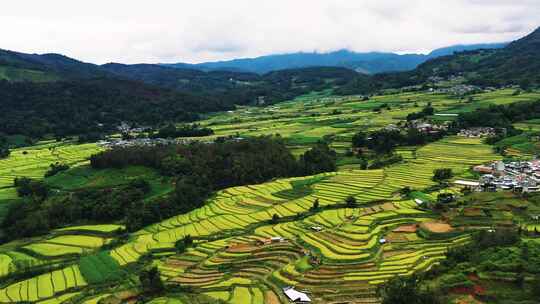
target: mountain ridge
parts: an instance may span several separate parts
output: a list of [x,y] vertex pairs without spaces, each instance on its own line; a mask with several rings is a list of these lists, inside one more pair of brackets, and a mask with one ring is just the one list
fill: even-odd
[[399,54],[388,52],[356,52],[343,49],[331,52],[322,53],[314,52],[301,52],[281,54],[274,54],[250,58],[240,58],[236,59],[195,64],[182,63],[162,64],[161,65],[178,68],[194,68],[208,71],[213,70],[230,70],[250,72],[264,74],[276,70],[320,66],[334,66],[343,67],[370,74],[385,72],[412,70],[420,64],[432,58],[448,55],[458,52],[477,49],[487,49],[500,48],[504,47],[507,43],[484,43],[467,45],[461,44],[441,48],[434,50],[427,54]]

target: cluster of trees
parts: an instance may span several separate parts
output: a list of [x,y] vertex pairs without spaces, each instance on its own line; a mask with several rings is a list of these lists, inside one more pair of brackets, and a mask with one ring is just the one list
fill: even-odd
[[378,169],[403,161],[403,157],[401,155],[394,153],[387,153],[389,154],[378,155],[367,167],[367,169]]
[[151,189],[149,184],[143,180],[134,180],[128,184],[116,187],[109,187],[101,189],[87,189],[69,193],[60,193],[56,195],[51,195],[51,191],[45,183],[27,178],[18,178],[15,182],[19,196],[23,198],[20,202],[12,203],[0,227],[6,232],[3,239],[8,240],[44,234],[52,229],[79,222],[112,222],[124,219],[129,209],[137,202],[141,201]]
[[336,153],[323,143],[318,144],[301,156],[299,160],[295,159],[280,138],[260,137],[238,141],[229,140],[212,144],[193,143],[188,145],[177,145],[146,147],[130,147],[114,149],[102,152],[92,156],[90,160],[91,166],[97,169],[108,168],[119,168],[131,165],[140,165],[154,168],[158,170],[164,175],[173,177],[175,181],[175,190],[173,194],[149,202],[137,201],[133,203],[126,215],[126,224],[129,230],[135,230],[147,225],[180,213],[185,213],[201,206],[211,193],[216,190],[238,185],[260,183],[276,177],[302,176],[336,170]]
[[471,112],[460,113],[456,121],[454,127],[458,128],[481,127],[506,128],[508,135],[512,135],[516,133],[511,123],[537,118],[540,118],[540,100],[535,102],[527,101],[514,103],[507,105],[492,105],[487,108],[481,108]]
[[143,269],[139,274],[139,283],[140,281],[143,297],[148,296],[154,296],[161,293],[165,290],[165,286],[161,278],[160,272],[156,266],[154,266],[147,269]]
[[367,148],[377,153],[384,154],[392,152],[397,146],[411,146],[420,145],[435,141],[440,139],[444,136],[444,132],[430,133],[422,132],[414,128],[410,128],[403,132],[396,130],[380,130],[370,133],[369,135],[361,131],[355,134],[352,139],[352,144],[354,148]]
[[179,240],[175,242],[175,248],[178,253],[183,253],[189,248],[193,246],[194,242],[193,238],[189,234],[184,237],[184,238]]
[[453,173],[452,169],[448,168],[438,168],[433,171],[433,177],[432,179],[437,182],[442,182],[452,178],[453,177]]
[[38,181],[25,177],[18,177],[14,179],[14,187],[16,188],[18,196],[23,197],[33,197],[42,200],[47,198],[49,194],[49,189],[42,181]]
[[[503,248],[515,245],[521,240],[517,230],[506,228],[498,228],[498,229],[488,231],[484,230],[473,233],[472,242],[464,246],[450,248],[447,253],[447,258],[429,272],[426,276],[436,276],[453,270],[457,268],[458,264],[463,263],[467,263],[474,262],[476,266],[485,263],[492,263],[500,259],[488,258],[484,260],[486,252],[492,252],[499,251]],[[536,268],[540,267],[540,246],[538,246],[537,253]]]
[[184,125],[178,129],[174,124],[170,124],[158,130],[159,131],[150,135],[151,138],[166,138],[189,137],[197,137],[208,136],[214,134],[214,132],[211,128],[203,127],[198,124],[194,123],[195,124],[190,124]]
[[60,172],[68,170],[70,168],[68,164],[63,163],[55,162],[57,163],[50,164],[49,168],[44,175],[44,177],[50,177],[55,175]]
[[382,299],[382,304],[435,304],[442,303],[434,292],[428,289],[422,288],[423,280],[416,275],[406,277],[396,276],[388,281],[388,282],[379,288],[378,292]]
[[423,108],[420,112],[411,113],[407,115],[407,121],[422,119],[428,116],[430,116],[434,114],[434,109],[431,105],[431,102],[429,102],[427,106]]
[[540,100],[536,101],[527,101],[514,103],[507,105],[492,105],[487,108],[480,108],[471,112],[461,113],[456,120],[451,126],[452,131],[456,131],[464,128],[477,127],[490,127],[494,128],[496,132],[495,136],[490,137],[484,140],[488,144],[494,145],[495,152],[504,152],[506,144],[504,138],[520,135],[524,131],[514,128],[513,124],[517,122],[533,119],[540,118]]
[[10,154],[11,153],[9,148],[7,139],[4,135],[3,137],[0,133],[0,159],[5,158],[7,158]]
[[43,83],[0,81],[0,132],[7,134],[20,134],[35,138],[40,138],[47,134],[54,134],[60,137],[91,133],[100,133],[114,130],[123,121],[129,121],[145,125],[158,125],[168,121],[191,121],[198,118],[197,113],[233,109],[232,104],[225,104],[220,100],[214,98],[189,94],[148,86],[137,82],[111,79],[98,79],[94,80],[79,80]]
[[336,94],[345,95],[361,94],[366,95],[375,93],[385,89],[400,88],[417,85],[422,83],[428,78],[424,76],[420,76],[416,74],[417,70],[413,71],[401,72],[390,72],[371,75],[360,74],[355,78],[344,85],[338,88],[334,91]]

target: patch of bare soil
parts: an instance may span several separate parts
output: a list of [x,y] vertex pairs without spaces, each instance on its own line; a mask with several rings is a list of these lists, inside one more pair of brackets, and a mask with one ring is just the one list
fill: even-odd
[[453,231],[453,229],[449,224],[442,222],[426,222],[421,224],[423,228],[431,232],[436,233],[445,233]]

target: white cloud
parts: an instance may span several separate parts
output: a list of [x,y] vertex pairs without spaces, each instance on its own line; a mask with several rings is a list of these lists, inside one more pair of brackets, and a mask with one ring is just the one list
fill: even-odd
[[357,51],[394,51],[399,52],[425,50],[461,43],[495,42],[512,40],[524,35],[538,26],[540,4],[538,0],[295,0],[231,0],[227,1],[205,0],[190,1],[184,0],[113,0],[76,1],[62,0],[39,1],[35,0],[19,0],[3,3],[0,13],[0,48],[36,53],[57,52],[90,62],[102,63],[111,61],[131,63],[140,62],[195,62],[257,56],[266,54],[302,51],[327,51],[345,48]]

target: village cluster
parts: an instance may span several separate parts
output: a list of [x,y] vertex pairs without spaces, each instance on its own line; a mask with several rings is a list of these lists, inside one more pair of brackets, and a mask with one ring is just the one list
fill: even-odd
[[151,138],[135,138],[133,139],[114,139],[102,140],[97,143],[100,146],[107,148],[132,147],[130,146],[151,146],[164,145],[175,144],[183,142],[183,140],[175,139]]
[[536,192],[540,191],[540,160],[535,159],[528,161],[519,161],[507,162],[499,161],[484,165],[474,166],[474,171],[481,174],[480,180],[474,182],[470,181],[456,181],[456,184],[468,187],[476,191],[497,191],[502,190],[518,192]]

